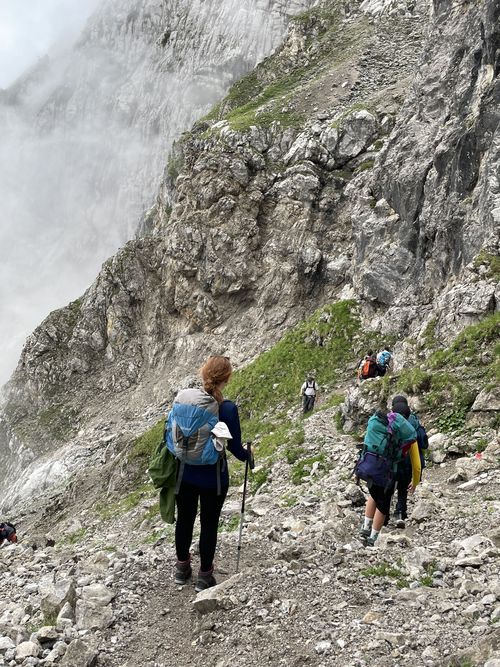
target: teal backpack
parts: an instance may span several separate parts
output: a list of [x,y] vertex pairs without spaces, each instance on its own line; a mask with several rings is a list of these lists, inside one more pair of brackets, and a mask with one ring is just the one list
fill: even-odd
[[369,418],[362,451],[355,467],[355,473],[357,477],[367,482],[369,488],[373,485],[389,488],[394,479],[394,474],[398,464],[406,455],[412,442],[416,440],[416,431],[403,416],[390,411],[387,415],[379,411]]

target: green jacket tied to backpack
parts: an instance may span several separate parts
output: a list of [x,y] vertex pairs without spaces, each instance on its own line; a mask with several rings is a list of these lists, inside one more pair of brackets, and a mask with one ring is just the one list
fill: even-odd
[[148,470],[149,474],[154,486],[160,490],[159,504],[161,517],[167,523],[174,524],[175,508],[175,493],[177,477],[177,459],[168,449],[164,437],[165,431],[162,431],[162,437],[152,458]]

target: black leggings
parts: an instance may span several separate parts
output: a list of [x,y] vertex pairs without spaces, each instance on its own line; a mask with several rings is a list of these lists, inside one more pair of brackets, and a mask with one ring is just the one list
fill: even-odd
[[212,568],[217,542],[218,525],[222,508],[228,489],[222,487],[221,494],[217,495],[217,489],[209,489],[182,482],[176,498],[177,510],[177,518],[175,530],[175,538],[177,557],[179,561],[185,561],[189,559],[189,552],[192,540],[194,524],[198,509],[198,499],[200,499],[200,524],[201,528],[199,544],[200,558],[201,562],[200,567],[201,571],[206,572]]

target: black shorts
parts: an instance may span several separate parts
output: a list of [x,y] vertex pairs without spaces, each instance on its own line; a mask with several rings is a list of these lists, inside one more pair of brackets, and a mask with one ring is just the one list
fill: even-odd
[[377,508],[382,514],[387,515],[390,513],[390,506],[393,493],[395,487],[393,482],[387,489],[385,487],[374,485],[372,484],[369,489],[370,496],[374,499]]

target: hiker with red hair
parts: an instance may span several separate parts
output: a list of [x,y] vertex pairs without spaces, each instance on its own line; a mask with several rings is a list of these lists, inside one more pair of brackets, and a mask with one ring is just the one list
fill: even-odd
[[192,575],[190,550],[195,520],[200,506],[200,535],[199,542],[200,566],[195,587],[197,592],[215,585],[213,561],[216,549],[219,519],[229,485],[229,477],[225,443],[228,450],[241,461],[250,460],[251,451],[242,447],[240,423],[237,406],[232,401],[224,399],[222,392],[232,373],[232,365],[227,357],[215,355],[209,357],[200,370],[203,388],[193,388],[182,390],[177,394],[167,420],[166,431],[167,448],[178,458],[176,493],[177,518],[175,532],[175,540],[177,559],[174,576],[175,583],[185,585]]

